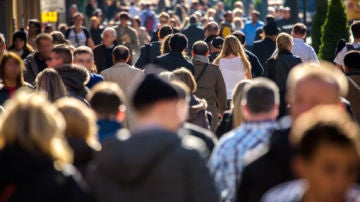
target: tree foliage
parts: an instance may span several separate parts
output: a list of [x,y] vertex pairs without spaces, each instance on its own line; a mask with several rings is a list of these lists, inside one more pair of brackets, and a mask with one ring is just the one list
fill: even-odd
[[325,21],[327,13],[328,7],[328,0],[317,0],[316,3],[316,10],[312,23],[311,33],[312,45],[316,53],[318,53],[321,42],[321,28]]

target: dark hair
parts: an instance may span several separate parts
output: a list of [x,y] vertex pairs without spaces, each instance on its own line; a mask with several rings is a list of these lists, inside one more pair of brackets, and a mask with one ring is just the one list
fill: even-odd
[[20,72],[17,78],[17,81],[16,86],[18,87],[25,86],[24,75],[24,71],[25,69],[23,60],[15,53],[11,52],[5,52],[0,59],[0,77],[1,79],[3,84],[5,84],[5,66],[9,60],[14,60],[16,64],[20,66]]
[[354,38],[360,38],[360,21],[354,21],[351,26],[351,30]]
[[197,89],[197,84],[194,77],[191,72],[187,69],[183,67],[182,67],[173,71],[173,73],[179,81],[183,82],[189,89],[192,92],[190,93],[195,93]]
[[265,19],[266,23],[275,22],[275,17],[273,15],[269,14],[265,16],[267,17]]
[[37,34],[40,34],[41,32],[41,22],[37,19],[31,19],[29,20],[28,21],[29,26],[31,24],[33,24],[37,29]]
[[132,20],[136,22],[140,28],[141,25],[141,21],[140,18],[136,16],[136,18],[135,16]]
[[170,39],[170,42],[169,42],[171,50],[172,51],[176,52],[180,52],[184,51],[187,47],[188,43],[188,39],[187,38],[184,34],[179,33],[175,33]]
[[39,45],[41,40],[45,40],[52,41],[53,43],[53,39],[51,35],[47,33],[41,33],[38,35],[37,36],[35,40],[37,46]]
[[359,68],[360,70],[360,51],[354,50],[350,50],[352,51],[348,51],[345,55],[344,60],[344,65],[349,68],[351,69],[354,68],[358,69]]
[[190,24],[196,24],[197,22],[197,17],[193,15],[192,15],[189,20]]
[[296,23],[293,28],[292,31],[297,35],[302,35],[302,36],[306,34],[306,29],[307,29],[305,25],[301,23]]
[[273,108],[275,104],[279,104],[279,90],[275,83],[272,81],[266,78],[255,78],[252,83],[251,83],[245,87],[244,92],[244,96],[242,102],[245,102],[250,112],[255,114],[266,113],[270,112]]
[[215,22],[209,22],[205,28],[205,30],[209,31],[207,32],[216,33],[219,29],[219,27],[217,23]]
[[200,55],[204,56],[208,53],[209,49],[209,48],[206,42],[202,41],[199,41],[195,42],[192,48],[193,51],[195,55]]
[[169,25],[165,25],[161,27],[159,31],[159,38],[160,38],[162,39],[171,34],[173,34],[173,28]]
[[239,40],[242,45],[245,44],[246,38],[245,34],[243,32],[239,31],[236,31],[231,34],[233,35]]
[[120,21],[121,20],[124,19],[129,20],[130,18],[128,13],[126,12],[121,12],[119,16]]
[[63,63],[66,64],[72,64],[73,57],[71,52],[70,48],[65,45],[61,44],[56,46],[52,49],[52,53],[53,52],[59,55],[60,55],[63,60]]
[[126,59],[130,56],[130,52],[128,48],[127,47],[122,45],[119,45],[117,46],[113,49],[112,54],[114,56],[115,60],[115,62],[126,61]]

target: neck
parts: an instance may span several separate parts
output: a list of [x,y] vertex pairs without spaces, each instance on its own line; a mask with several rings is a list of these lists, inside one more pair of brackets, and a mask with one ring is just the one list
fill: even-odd
[[115,44],[113,43],[109,44],[105,44],[103,45],[107,48],[113,48],[111,47]]
[[317,196],[316,198],[316,194],[315,194],[308,189],[304,194],[304,195],[301,201],[304,202],[318,202],[323,200],[320,200]]
[[81,29],[81,25],[75,25],[75,30],[77,31],[81,31],[82,27]]
[[247,116],[249,117],[245,117],[246,121],[251,122],[257,122],[266,121],[273,120],[275,119],[273,114],[271,113],[262,113],[260,114],[252,114]]
[[4,81],[5,85],[8,87],[16,87],[17,83],[17,81],[11,80],[5,78]]

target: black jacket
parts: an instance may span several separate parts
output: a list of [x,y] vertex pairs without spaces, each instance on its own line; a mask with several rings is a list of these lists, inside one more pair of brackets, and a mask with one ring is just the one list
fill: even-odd
[[25,64],[26,70],[24,73],[24,77],[25,81],[31,84],[34,84],[36,77],[38,74],[38,73],[42,71],[47,67],[46,62],[47,61],[40,61],[39,53],[40,52],[36,51],[31,54],[24,60]]
[[263,76],[264,72],[264,70],[257,56],[251,52],[245,49],[245,53],[247,54],[249,61],[251,65],[251,69],[252,75],[253,78]]
[[[2,85],[0,82],[0,106],[3,106],[6,101],[10,98],[10,93],[6,87],[5,87],[3,83]],[[31,85],[27,83],[26,82],[24,87],[23,85],[24,88],[33,89],[35,88]],[[22,87],[17,88],[19,89]]]
[[[274,52],[276,48],[276,44],[275,41],[274,41],[269,38],[265,38],[264,40],[259,41],[255,41],[254,43],[252,52],[257,56],[262,66],[265,67],[265,62],[271,57]],[[265,72],[266,74],[266,69]]]
[[136,67],[140,69],[144,69],[145,65],[153,63],[157,57],[161,55],[161,50],[160,52],[161,47],[161,43],[158,41],[154,42],[149,43],[151,44],[146,44],[141,47],[141,50],[140,55],[138,59],[135,64],[135,68]]
[[189,27],[182,31],[182,32],[188,39],[188,47],[187,54],[190,55],[191,55],[191,52],[193,44],[197,41],[201,41],[203,40],[205,36],[204,35],[204,31],[203,29],[198,27],[197,24],[193,24],[189,26]]
[[176,52],[171,52],[164,55],[158,56],[155,61],[154,64],[158,65],[164,69],[170,71],[176,70],[177,69],[181,67],[184,67],[190,71],[194,74],[194,68],[193,64],[183,57],[182,53]]
[[286,129],[284,130],[279,130],[274,132],[270,140],[270,144],[269,149],[266,153],[253,161],[245,167],[242,176],[238,190],[236,201],[239,202],[259,202],[263,195],[271,188],[281,183],[291,180],[295,178],[291,168],[291,161],[292,151],[290,147],[289,138],[290,129]]
[[[157,30],[153,32],[151,40],[151,42],[159,41],[158,32],[159,34],[160,29],[157,29]],[[174,34],[181,32],[177,29],[173,27],[172,26],[173,31],[173,35]]]

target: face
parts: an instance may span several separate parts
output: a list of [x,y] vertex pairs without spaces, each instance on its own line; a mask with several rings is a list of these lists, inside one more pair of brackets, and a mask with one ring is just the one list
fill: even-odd
[[284,11],[283,17],[286,19],[289,19],[290,17],[290,11]]
[[83,19],[84,21],[83,17],[79,16],[75,17],[73,21],[75,26],[79,26],[83,25]]
[[38,30],[36,26],[32,23],[31,22],[28,26],[28,30],[29,34],[32,34],[30,35],[35,34],[36,34]]
[[9,59],[5,65],[4,73],[5,77],[6,78],[10,80],[16,80],[20,74],[21,69],[20,66],[15,60],[11,59],[10,60]]
[[49,58],[50,57],[51,51],[53,48],[53,44],[52,40],[47,40],[47,39],[45,40],[40,40],[38,45],[37,43],[37,45],[38,51],[41,57],[45,58]]
[[20,50],[24,48],[25,44],[25,41],[23,39],[17,38],[16,38],[14,42],[14,46],[16,50]]
[[165,17],[161,17],[159,20],[161,26],[169,24],[169,20]]
[[111,33],[113,32],[108,30],[104,32],[102,38],[102,40],[103,44],[107,46],[112,45],[115,40],[115,38],[113,34]]
[[136,20],[132,20],[132,25],[134,28],[138,28],[139,26],[138,22]]
[[291,106],[290,110],[292,117],[294,120],[303,113],[318,105],[322,104],[326,105],[327,104],[339,104],[340,102],[336,88],[331,85],[318,80],[309,78],[310,79],[306,79],[299,81],[295,87],[293,97],[289,101],[290,106]]
[[312,158],[308,160],[301,160],[303,165],[303,177],[308,180],[309,184],[308,194],[313,196],[318,201],[340,202],[344,200],[344,196],[347,190],[356,180],[358,172],[358,163],[359,159],[356,152],[351,148],[342,147],[337,145],[333,145],[329,143],[322,143],[314,154]]
[[92,58],[91,54],[76,54],[74,57],[74,63],[77,64],[84,66],[88,71],[91,71],[94,64],[93,58]]
[[127,26],[128,20],[129,19],[123,18],[121,19],[120,20],[120,25],[123,27]]
[[227,14],[226,17],[226,21],[231,22],[233,21],[233,15],[231,14]]
[[256,14],[252,14],[251,17],[251,18],[253,22],[257,22],[258,20],[258,16]]
[[54,52],[51,52],[50,56],[46,63],[48,67],[53,68],[54,68],[63,64],[63,60],[59,55]]

